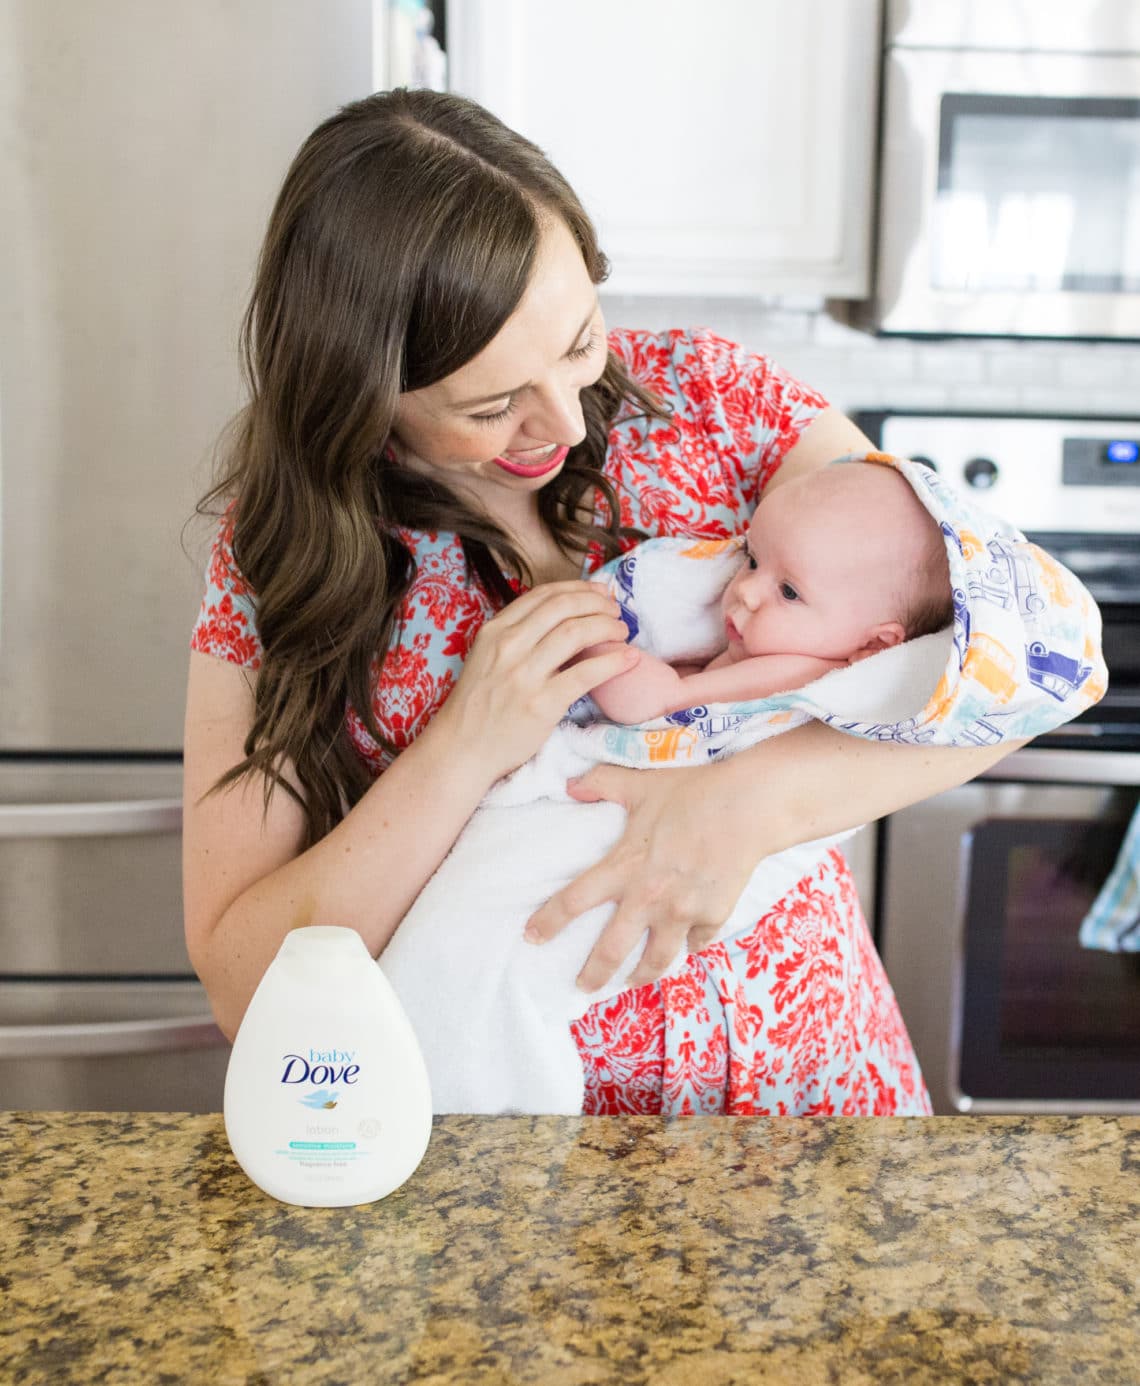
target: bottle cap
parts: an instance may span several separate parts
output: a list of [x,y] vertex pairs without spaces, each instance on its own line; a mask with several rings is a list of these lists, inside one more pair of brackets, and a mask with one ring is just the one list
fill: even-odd
[[357,958],[362,954],[371,962],[371,957],[361,936],[350,927],[311,925],[292,929],[286,936],[281,945],[278,955],[292,958],[311,957],[318,952],[324,957]]

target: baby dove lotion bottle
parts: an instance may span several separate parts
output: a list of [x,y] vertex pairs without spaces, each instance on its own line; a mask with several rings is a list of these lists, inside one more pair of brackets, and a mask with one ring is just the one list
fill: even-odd
[[224,1085],[224,1126],[235,1157],[249,1178],[265,1192],[286,1203],[312,1207],[357,1205],[380,1199],[407,1181],[425,1154],[431,1131],[431,1099],[426,1068],[414,1032],[391,986],[358,933],[346,927],[309,926],[289,932],[255,992],[235,1038]]

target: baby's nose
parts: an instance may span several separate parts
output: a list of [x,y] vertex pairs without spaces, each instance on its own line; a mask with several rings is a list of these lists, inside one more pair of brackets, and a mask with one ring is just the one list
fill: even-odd
[[754,611],[761,605],[764,599],[764,585],[758,573],[753,572],[747,575],[740,584],[739,595],[743,603],[749,610]]

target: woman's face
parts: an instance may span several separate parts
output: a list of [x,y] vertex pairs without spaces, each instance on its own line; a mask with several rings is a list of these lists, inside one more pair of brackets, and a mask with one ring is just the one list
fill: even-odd
[[562,221],[550,218],[542,231],[530,283],[516,310],[484,350],[457,371],[430,386],[400,395],[393,431],[393,450],[399,463],[426,473],[443,474],[457,490],[465,490],[493,508],[516,495],[536,492],[560,471],[568,450],[586,436],[578,395],[601,376],[607,357],[604,320],[579,247]]

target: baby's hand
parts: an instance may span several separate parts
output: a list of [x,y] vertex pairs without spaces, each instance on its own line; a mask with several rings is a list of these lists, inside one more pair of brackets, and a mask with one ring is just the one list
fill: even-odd
[[632,726],[662,716],[675,701],[681,681],[676,672],[662,660],[644,651],[638,651],[638,661],[628,670],[592,690],[591,695],[605,716],[612,721]]

